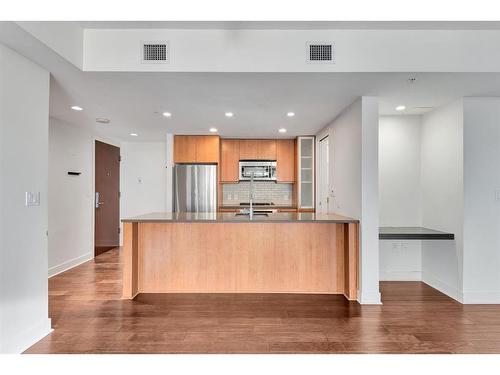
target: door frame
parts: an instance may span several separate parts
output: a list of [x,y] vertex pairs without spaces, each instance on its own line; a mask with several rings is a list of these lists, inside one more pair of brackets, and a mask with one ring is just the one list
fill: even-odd
[[[329,134],[327,133],[318,140],[317,148],[318,152],[317,159],[317,173],[318,177],[317,192],[317,206],[316,208],[317,212],[326,213],[330,212],[329,196],[330,184],[330,172],[329,168],[330,162],[329,158],[330,154],[329,149]],[[325,202],[321,201],[326,197],[327,200],[325,205],[320,205],[320,203],[325,203]],[[327,147],[325,151],[325,144]],[[326,164],[325,161],[325,156],[326,158]]]
[[[95,154],[95,147],[96,141],[102,142],[120,148],[120,155],[121,153],[121,142],[110,139],[105,137],[97,136],[92,136],[91,149],[92,147],[92,174],[91,178],[92,182],[92,192],[91,203],[90,207],[92,220],[91,236],[92,250],[92,259],[95,258],[95,192],[96,194],[95,185],[95,163],[96,159]],[[120,232],[119,245],[122,246],[123,226],[120,220]],[[122,176],[121,165],[120,163],[120,182],[119,180],[120,192],[122,189],[122,185],[121,180]],[[120,198],[120,211],[121,213],[122,203]]]

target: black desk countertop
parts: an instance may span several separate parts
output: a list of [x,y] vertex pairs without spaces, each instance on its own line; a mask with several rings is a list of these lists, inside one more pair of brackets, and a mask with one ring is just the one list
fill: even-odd
[[379,239],[384,240],[454,240],[454,234],[435,230],[422,227],[379,227]]

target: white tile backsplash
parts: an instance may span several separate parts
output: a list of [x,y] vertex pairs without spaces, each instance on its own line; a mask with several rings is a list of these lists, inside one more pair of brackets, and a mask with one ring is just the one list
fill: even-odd
[[[271,202],[277,205],[292,205],[292,194],[293,184],[289,183],[277,183],[270,181],[256,181],[254,184],[254,202]],[[222,184],[223,205],[237,205],[240,203],[249,201],[249,190],[250,182],[243,181],[236,184]]]

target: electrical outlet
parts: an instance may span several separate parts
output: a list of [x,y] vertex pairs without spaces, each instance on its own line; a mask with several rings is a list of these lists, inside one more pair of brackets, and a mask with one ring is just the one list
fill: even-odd
[[496,189],[498,190],[495,190],[495,200],[500,201],[500,189]]
[[40,204],[40,192],[25,192],[25,206],[39,206]]

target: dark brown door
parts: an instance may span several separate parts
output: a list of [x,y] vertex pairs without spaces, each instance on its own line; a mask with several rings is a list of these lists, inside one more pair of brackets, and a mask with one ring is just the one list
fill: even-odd
[[95,148],[95,239],[94,237],[95,256],[111,249],[119,246],[119,181],[120,159],[120,148],[101,142],[95,141]]

